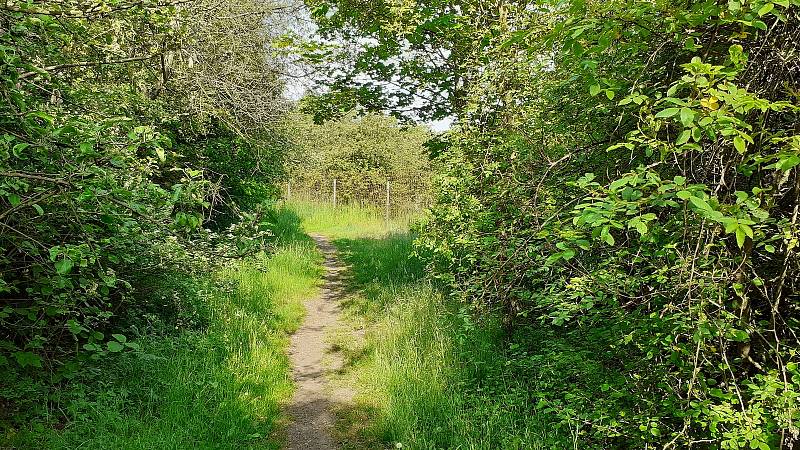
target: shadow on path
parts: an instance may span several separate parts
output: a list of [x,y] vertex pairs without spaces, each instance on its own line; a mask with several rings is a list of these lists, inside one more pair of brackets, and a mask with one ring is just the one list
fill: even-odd
[[[303,324],[292,337],[289,352],[293,368],[292,373],[297,389],[287,411],[291,419],[287,432],[287,448],[294,450],[313,450],[332,449],[337,447],[331,434],[334,422],[332,413],[333,405],[348,400],[339,398],[327,389],[326,377],[327,371],[323,360],[327,354],[326,333],[337,324],[340,311],[338,303],[343,293],[342,275],[345,269],[336,258],[336,249],[327,238],[315,234],[312,237],[324,255],[324,284],[320,294],[306,302],[307,315]],[[337,354],[332,354],[333,358],[338,358]]]

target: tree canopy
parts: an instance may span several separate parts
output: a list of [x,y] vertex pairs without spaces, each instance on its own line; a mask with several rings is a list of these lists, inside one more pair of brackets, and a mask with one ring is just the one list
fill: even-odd
[[[322,31],[344,43],[330,90],[321,97],[335,103],[343,95],[369,109],[422,109],[432,117],[455,116],[459,123],[438,148],[437,201],[417,243],[419,254],[427,254],[431,271],[482,318],[502,315],[509,336],[520,336],[532,327],[551,328],[603,352],[593,354],[627,381],[586,388],[578,382],[538,396],[541,405],[561,418],[563,426],[581,422],[580,439],[596,447],[683,447],[711,441],[723,448],[779,448],[797,440],[797,404],[800,376],[797,367],[798,220],[800,145],[798,134],[798,1],[602,1],[574,0],[553,2],[413,1],[387,2],[307,1]],[[422,100],[430,90],[442,95]],[[531,368],[519,361],[520,374]]]
[[[170,2],[150,1],[74,1],[6,2],[0,9],[0,54],[2,58],[0,100],[0,354],[3,383],[21,375],[49,375],[54,381],[73,376],[83,363],[126,348],[104,333],[117,316],[129,307],[141,276],[192,262],[184,256],[200,248],[214,251],[196,251],[205,262],[217,255],[237,255],[259,246],[264,232],[256,210],[244,208],[245,199],[256,204],[276,193],[273,184],[282,173],[283,148],[274,137],[277,122],[286,109],[281,57],[269,51],[273,33],[266,20],[279,21],[282,5],[255,1],[220,2],[209,0]],[[218,239],[222,231],[242,237],[238,240]]]

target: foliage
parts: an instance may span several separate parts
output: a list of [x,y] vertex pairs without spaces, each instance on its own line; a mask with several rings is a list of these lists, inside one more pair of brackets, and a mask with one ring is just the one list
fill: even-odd
[[442,34],[427,30],[423,24],[452,23],[446,39],[479,43],[470,54],[452,53],[455,69],[446,74],[468,90],[462,107],[453,109],[461,128],[451,132],[438,160],[437,201],[418,244],[440,281],[484,320],[499,312],[509,337],[555,326],[561,333],[609,345],[621,377],[610,377],[588,407],[585,397],[560,388],[540,399],[560,405],[548,411],[587,445],[609,448],[678,447],[707,444],[722,448],[779,448],[797,442],[800,375],[797,371],[798,222],[800,195],[797,80],[798,6],[796,1],[665,2],[576,0],[565,2],[433,2],[385,2],[365,14],[371,21],[358,22],[353,11],[369,9],[350,2],[329,2],[340,7],[319,22],[368,38],[362,48],[376,52],[346,73],[350,80],[384,70],[423,82],[426,69],[407,70],[379,51],[392,31],[410,44],[441,46]]
[[286,122],[287,133],[295,144],[287,167],[295,198],[299,194],[317,192],[331,194],[333,180],[337,179],[337,199],[339,203],[358,203],[362,205],[384,205],[386,181],[390,181],[391,198],[393,203],[414,204],[425,202],[430,189],[431,168],[423,145],[431,136],[427,128],[420,126],[402,126],[393,118],[382,115],[370,114],[357,118],[353,114],[336,121],[330,121],[323,124],[314,124],[309,116],[297,114],[290,117]]
[[[133,449],[202,447],[225,448],[280,448],[281,439],[278,429],[283,418],[279,409],[291,396],[293,390],[286,351],[289,334],[298,328],[304,313],[302,302],[316,292],[322,271],[320,255],[313,242],[299,230],[299,219],[290,211],[282,209],[271,212],[271,222],[277,239],[273,252],[227,263],[211,275],[190,276],[182,272],[163,274],[153,281],[155,291],[143,293],[139,309],[119,331],[138,343],[140,352],[124,352],[113,358],[105,358],[50,394],[45,403],[40,396],[25,397],[23,404],[31,414],[47,405],[56,413],[48,416],[46,421],[24,421],[0,432],[0,446],[12,448],[42,448],[63,449],[80,447]],[[3,391],[19,390],[18,382],[1,387]]]
[[[281,61],[267,51],[273,35],[265,28],[267,17],[274,21],[273,4],[244,0],[234,2],[92,1],[9,2],[0,8],[0,278],[0,364],[3,385],[18,386],[25,384],[56,387],[78,377],[112,354],[138,353],[141,346],[118,332],[123,316],[134,316],[154,274],[177,272],[199,276],[213,264],[262,249],[268,232],[264,209],[255,205],[276,195],[272,184],[281,174],[283,148],[274,143],[275,120],[283,112]],[[20,403],[28,393],[9,388],[0,399],[5,411],[24,419]],[[240,201],[248,195],[252,203]]]
[[427,120],[443,119],[464,107],[467,93],[466,74],[469,69],[464,63],[464,58],[483,47],[485,42],[472,40],[476,30],[471,23],[459,20],[461,16],[477,16],[482,2],[468,1],[435,1],[422,4],[412,1],[376,1],[366,5],[355,2],[331,0],[305,0],[318,29],[316,51],[310,52],[306,59],[321,69],[320,83],[325,87],[312,100],[311,110],[318,120],[328,119],[358,107],[373,111],[390,111],[396,115]]

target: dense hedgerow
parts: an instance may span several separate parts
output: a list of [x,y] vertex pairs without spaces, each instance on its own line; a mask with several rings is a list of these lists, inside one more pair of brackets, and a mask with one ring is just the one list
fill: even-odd
[[[0,8],[0,374],[0,422],[28,418],[34,411],[27,408],[42,390],[77,377],[111,354],[140,351],[139,345],[117,332],[123,318],[134,316],[134,322],[151,313],[184,329],[191,326],[167,307],[160,311],[141,298],[167,273],[177,278],[199,276],[226,259],[260,249],[268,232],[259,202],[275,197],[274,181],[281,175],[283,146],[275,144],[270,131],[284,109],[280,59],[267,50],[272,35],[265,27],[267,18],[276,19],[269,4],[254,1],[199,2],[134,1],[69,1],[11,2]],[[180,305],[181,299],[170,299],[167,304]]]
[[[565,351],[563,345],[539,346],[526,336],[568,336],[577,351],[588,355],[585,371],[597,374],[596,363],[609,372],[597,387],[588,385],[596,377],[568,371],[562,383],[531,394],[585,445],[620,448],[708,446],[726,448],[781,448],[798,442],[800,375],[798,371],[798,206],[800,202],[800,151],[798,95],[800,24],[797,1],[608,1],[480,2],[476,1],[380,2],[366,9],[346,2],[313,0],[316,20],[327,37],[364,38],[363,45],[345,48],[354,63],[335,66],[328,75],[341,88],[318,100],[336,102],[347,91],[368,106],[400,105],[423,117],[456,116],[458,126],[431,148],[443,170],[437,180],[438,194],[429,222],[421,229],[418,252],[427,257],[436,276],[479,317],[501,316],[513,347],[529,346],[508,355],[521,376],[538,377],[536,367],[513,354]],[[427,100],[419,101],[405,95],[393,82]]]

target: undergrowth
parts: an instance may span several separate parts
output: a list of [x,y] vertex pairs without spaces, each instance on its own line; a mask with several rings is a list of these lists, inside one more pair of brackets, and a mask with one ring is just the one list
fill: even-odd
[[[339,239],[335,241],[343,261],[350,266],[349,293],[343,302],[347,329],[333,337],[347,359],[340,383],[354,387],[357,392],[354,405],[339,410],[339,437],[350,448],[370,448],[394,446],[416,449],[451,448],[466,449],[521,448],[564,448],[572,445],[568,430],[560,430],[550,421],[544,405],[537,404],[535,374],[530,378],[521,378],[514,371],[514,356],[497,323],[490,321],[478,323],[435,289],[424,277],[423,265],[412,256],[412,236],[404,232],[379,238]],[[364,340],[354,340],[351,336],[363,329]]]
[[46,412],[24,427],[8,428],[0,437],[0,447],[31,448],[151,449],[208,448],[278,448],[281,441],[278,431],[281,418],[280,405],[290,398],[293,389],[285,350],[289,334],[300,325],[304,312],[302,301],[316,291],[321,274],[321,258],[314,245],[298,228],[299,218],[283,208],[274,214],[275,252],[261,254],[247,260],[232,261],[221,270],[204,276],[168,272],[154,282],[157,288],[149,293],[138,320],[130,320],[125,331],[127,339],[137,343],[139,349],[101,360],[75,378],[49,391],[36,390],[28,406]]

